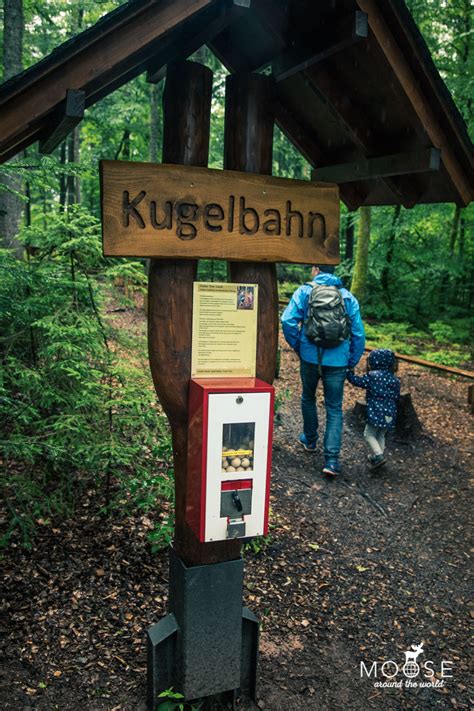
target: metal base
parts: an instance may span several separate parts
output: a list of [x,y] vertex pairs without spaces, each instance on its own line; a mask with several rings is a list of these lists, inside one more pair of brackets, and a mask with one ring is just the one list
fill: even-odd
[[169,615],[147,629],[148,684],[147,711],[156,711],[160,693],[170,688],[184,695],[184,702],[229,691],[255,699],[258,653],[259,622],[253,613],[242,607],[243,577],[243,560],[239,560],[202,566],[188,567],[170,547],[170,584]]

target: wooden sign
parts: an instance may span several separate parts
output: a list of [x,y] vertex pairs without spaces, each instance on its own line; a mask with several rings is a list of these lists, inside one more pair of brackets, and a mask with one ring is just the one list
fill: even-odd
[[207,258],[246,261],[338,264],[339,260],[339,194],[337,185],[284,179],[234,171],[226,171],[175,165],[112,161],[100,161],[103,244],[104,255],[164,258]]

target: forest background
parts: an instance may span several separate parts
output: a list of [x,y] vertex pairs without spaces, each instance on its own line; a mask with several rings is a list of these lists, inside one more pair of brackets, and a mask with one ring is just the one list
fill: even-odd
[[[54,516],[71,516],[85,491],[103,515],[125,515],[131,510],[161,507],[161,520],[150,533],[151,546],[158,548],[169,542],[173,527],[171,449],[168,426],[156,400],[148,370],[145,331],[133,332],[117,328],[109,315],[121,308],[137,308],[146,290],[146,264],[144,260],[102,259],[100,235],[98,162],[101,158],[157,162],[161,157],[163,83],[148,84],[143,74],[87,110],[83,123],[49,156],[42,156],[32,147],[1,168],[0,176],[0,465],[3,469],[0,494],[7,507],[2,515],[1,545],[14,541],[31,546],[36,525],[49,525]],[[450,204],[421,205],[409,210],[399,207],[362,208],[350,213],[342,205],[341,236],[342,261],[336,272],[360,299],[369,342],[448,365],[472,365],[469,345],[472,335],[472,308],[474,273],[473,206],[462,209]],[[4,82],[49,54],[55,47],[88,27],[122,3],[117,0],[4,0],[0,28],[1,62]],[[472,135],[473,57],[472,10],[470,0],[408,0],[409,7]],[[208,65],[214,72],[209,167],[223,168],[225,69],[205,47],[192,57]],[[273,175],[310,180],[310,166],[275,127]],[[295,265],[278,265],[280,298],[289,298],[296,287],[309,277],[309,268]],[[201,261],[199,280],[226,280],[226,266],[224,262]]]

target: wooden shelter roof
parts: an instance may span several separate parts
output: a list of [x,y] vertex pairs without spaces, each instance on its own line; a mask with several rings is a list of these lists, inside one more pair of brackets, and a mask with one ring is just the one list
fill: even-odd
[[409,207],[419,203],[452,201],[464,206],[472,200],[474,189],[473,147],[461,117],[403,0],[284,0],[131,0],[100,20],[97,24],[68,41],[40,62],[0,86],[0,161],[4,161],[38,140],[43,151],[51,151],[91,105],[146,70],[150,81],[159,81],[167,64],[185,58],[207,43],[231,72],[258,71],[270,67],[276,79],[278,125],[315,168],[315,179],[340,183],[342,200],[353,210],[361,205],[402,204]]

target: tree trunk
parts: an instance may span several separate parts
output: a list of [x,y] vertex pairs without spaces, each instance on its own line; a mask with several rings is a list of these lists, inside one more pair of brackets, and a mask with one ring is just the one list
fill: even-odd
[[[74,149],[74,163],[79,164],[80,160],[80,124],[74,130],[74,137],[73,141]],[[75,191],[75,202],[80,204],[81,200],[81,180],[79,176],[74,177]]]
[[[416,439],[422,433],[422,426],[412,401],[411,395],[407,392],[401,394],[397,409],[396,423],[394,433],[396,438],[404,441]],[[357,401],[353,409],[353,413],[362,423],[366,421],[367,406],[365,402]]]
[[23,48],[23,30],[24,26],[23,7],[23,0],[4,0],[4,41],[3,48],[4,52],[3,61],[3,81],[7,81],[10,78],[21,72],[23,68],[22,54]]
[[[24,21],[23,14],[23,0],[4,0],[4,24],[3,47],[3,82],[21,72],[23,67],[22,57]],[[1,191],[0,196],[0,239],[4,246],[13,250],[20,257],[23,252],[23,248],[17,238],[23,203],[19,196],[7,191]],[[6,176],[1,178],[3,183],[9,190],[21,191],[21,179],[14,176]]]
[[355,212],[349,212],[346,219],[345,234],[345,246],[344,257],[349,260],[353,260],[354,238],[354,234]]
[[392,305],[392,301],[390,291],[390,269],[393,258],[397,229],[401,213],[401,206],[397,205],[394,209],[388,241],[385,264],[382,270],[381,277],[381,284],[388,307],[391,309]]
[[[68,161],[79,165],[80,159],[80,123],[73,131],[70,137],[71,140]],[[81,199],[81,184],[79,176],[69,176],[69,197],[68,204],[80,203]],[[74,37],[81,32],[83,28],[84,9],[81,5],[81,0],[75,4],[72,26],[72,33]]]
[[351,287],[352,292],[360,302],[363,302],[365,297],[368,277],[368,261],[370,237],[371,211],[371,207],[360,207],[359,231],[357,242],[353,277]]
[[150,137],[149,152],[150,162],[158,163],[158,153],[162,138],[161,133],[161,125],[159,107],[161,101],[162,91],[162,82],[158,84],[151,84],[150,95]]
[[451,226],[450,234],[449,247],[451,258],[454,254],[459,225],[460,221],[461,211],[461,207],[456,205]]
[[[61,213],[65,211],[66,207],[67,193],[67,177],[63,171],[60,174],[59,203],[59,207]],[[60,162],[62,166],[66,166],[66,140],[61,143],[60,150]]]
[[462,262],[464,257],[465,247],[466,222],[463,212],[460,219],[459,242],[459,257]]
[[131,152],[131,134],[129,129],[125,129],[123,136],[123,143],[122,154],[124,160],[130,160]]
[[[67,204],[68,208],[74,204],[76,196],[75,176],[70,174],[66,176],[66,182]],[[68,166],[74,163],[75,155],[75,141],[74,130],[67,138],[67,162]]]
[[[25,195],[27,199],[25,206],[24,223],[26,227],[31,227],[31,189],[29,181],[25,181]],[[26,159],[27,155],[27,149],[25,149],[24,154]]]

